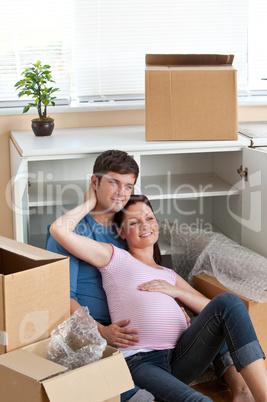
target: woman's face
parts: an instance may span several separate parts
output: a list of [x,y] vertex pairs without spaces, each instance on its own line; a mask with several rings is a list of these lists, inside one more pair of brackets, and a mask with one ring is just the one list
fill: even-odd
[[157,221],[153,212],[149,206],[142,202],[138,202],[129,206],[125,211],[123,219],[121,232],[120,234],[122,238],[126,239],[128,244],[129,248],[134,247],[143,248],[154,244],[158,239],[158,226]]

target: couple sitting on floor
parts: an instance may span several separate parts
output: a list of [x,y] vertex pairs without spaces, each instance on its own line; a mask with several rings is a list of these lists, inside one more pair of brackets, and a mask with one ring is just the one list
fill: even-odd
[[[51,236],[48,242],[48,249],[64,254],[70,254],[71,313],[75,311],[81,306],[88,306],[90,313],[98,323],[99,331],[109,344],[118,347],[124,355],[136,386],[150,392],[159,401],[211,400],[186,385],[196,378],[213,362],[218,373],[228,384],[236,401],[267,401],[267,377],[262,352],[246,308],[242,302],[236,295],[228,294],[221,295],[210,301],[194,289],[173,271],[161,266],[159,249],[157,245],[158,233],[157,222],[150,204],[145,196],[130,196],[138,175],[138,167],[133,159],[126,152],[116,151],[107,151],[100,155],[96,161],[89,191],[83,204],[66,213],[51,225]],[[151,394],[144,394],[136,388],[132,392],[123,394],[121,400],[145,401],[154,400]],[[176,301],[198,315],[193,324],[188,326],[187,317]]]

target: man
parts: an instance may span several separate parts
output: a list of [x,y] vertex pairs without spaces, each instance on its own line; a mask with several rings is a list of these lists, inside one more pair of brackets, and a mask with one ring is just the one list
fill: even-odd
[[[122,209],[128,201],[139,174],[139,167],[133,158],[125,152],[116,150],[110,150],[104,152],[97,157],[93,169],[93,174],[91,178],[91,185],[96,192],[97,196],[97,204],[93,211],[80,221],[75,230],[75,232],[99,241],[110,243],[122,248],[127,249],[127,244],[119,237],[113,224],[115,213]],[[82,306],[87,306],[92,317],[96,320],[100,334],[106,339],[108,344],[115,347],[125,347],[134,345],[138,340],[138,332],[133,328],[125,328],[129,321],[125,316],[125,320],[111,324],[106,297],[102,284],[101,274],[97,268],[71,255],[50,236],[47,243],[47,249],[54,252],[65,255],[70,256],[70,312],[73,313]],[[153,396],[145,390],[139,390],[137,388],[122,395],[122,401],[130,399],[132,402],[137,401],[153,401]]]

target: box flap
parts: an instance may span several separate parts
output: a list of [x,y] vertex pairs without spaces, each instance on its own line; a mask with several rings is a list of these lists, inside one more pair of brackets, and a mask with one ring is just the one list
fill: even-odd
[[217,66],[222,65],[232,65],[234,57],[234,55],[229,55],[207,54],[146,54],[146,66],[184,66],[189,65],[187,66],[194,65],[192,66],[207,65]]
[[41,357],[46,357],[47,355],[48,346],[51,340],[50,336],[49,338],[24,346],[22,349],[30,353],[32,353]]
[[[216,278],[205,273],[201,273],[201,274],[194,275],[193,279],[194,283],[194,287],[208,298],[212,298],[219,294],[224,293],[235,293],[220,283]],[[240,295],[238,295],[242,300],[247,307],[248,303],[252,300],[244,296]]]
[[40,260],[44,260],[53,261],[62,259],[67,258],[59,254],[53,253],[53,252],[36,247],[10,239],[6,238],[7,237],[0,236],[0,248],[2,248],[16,254],[39,261]]
[[0,356],[0,365],[8,368],[33,379],[39,381],[43,379],[67,370],[66,367],[60,365],[49,360],[43,358],[39,356],[28,352],[22,349],[20,349],[4,354]]
[[75,401],[84,402],[101,402],[120,394],[134,387],[131,375],[126,362],[121,353],[118,353],[91,364],[80,368],[46,380],[42,382],[50,401],[53,402],[71,402]]

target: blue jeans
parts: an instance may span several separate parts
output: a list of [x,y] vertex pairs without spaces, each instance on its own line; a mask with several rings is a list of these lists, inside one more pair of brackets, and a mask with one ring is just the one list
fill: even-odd
[[121,394],[120,398],[120,402],[124,402],[126,401],[136,393],[140,388],[136,386],[132,389],[127,391],[122,394]]
[[258,341],[246,307],[238,296],[226,293],[213,298],[180,338],[175,348],[171,350],[157,350],[145,353],[139,353],[126,359],[134,381],[136,385],[149,391],[154,395],[157,401],[177,402],[186,401],[210,401],[210,399],[197,392],[187,385],[201,375],[218,354],[225,340],[226,341],[231,358],[238,371],[254,361],[265,357]]

